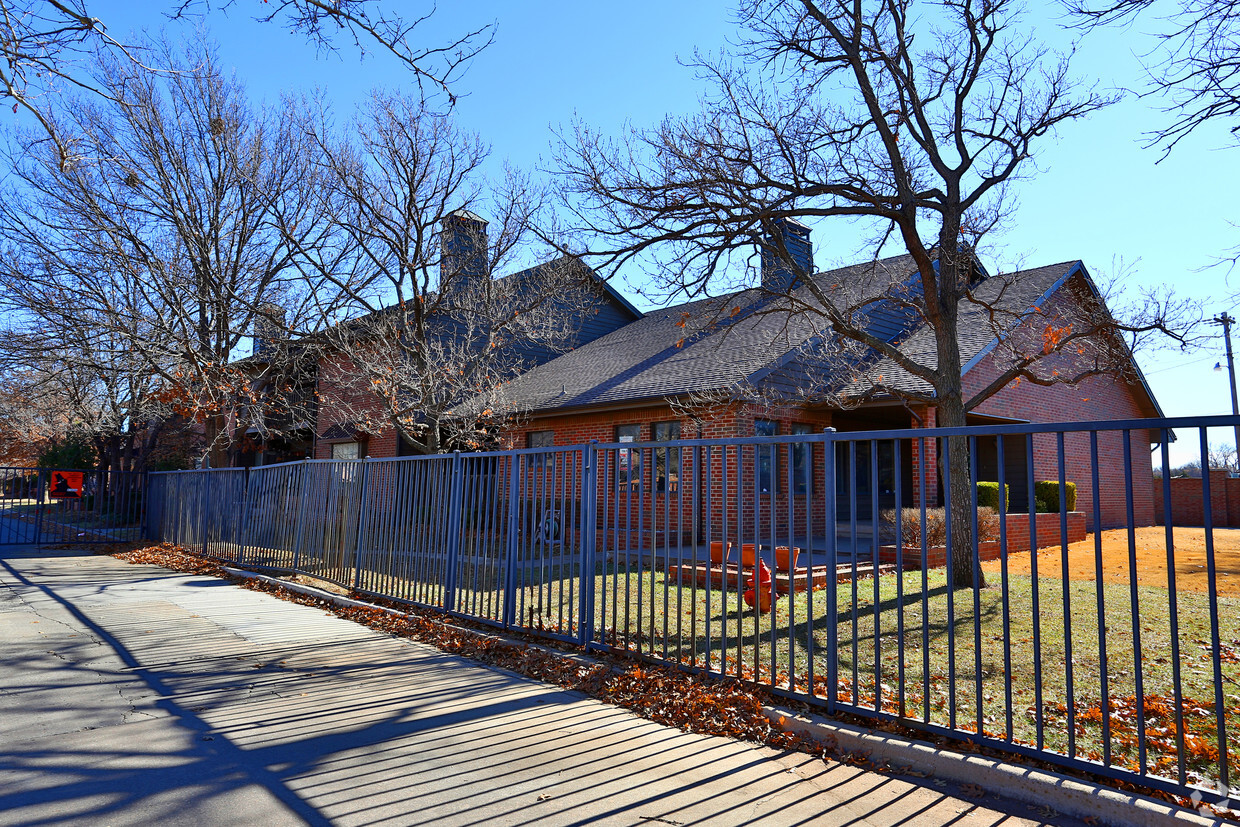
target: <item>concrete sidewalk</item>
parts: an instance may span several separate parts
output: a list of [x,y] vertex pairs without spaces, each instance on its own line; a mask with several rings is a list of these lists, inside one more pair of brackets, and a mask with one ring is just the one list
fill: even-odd
[[1078,822],[990,796],[980,803],[951,795],[957,788],[902,779],[714,737],[686,734],[569,692],[368,630],[314,608],[292,604],[211,578],[187,576],[80,552],[0,549],[0,824],[218,825],[369,824],[826,824],[1006,825]]

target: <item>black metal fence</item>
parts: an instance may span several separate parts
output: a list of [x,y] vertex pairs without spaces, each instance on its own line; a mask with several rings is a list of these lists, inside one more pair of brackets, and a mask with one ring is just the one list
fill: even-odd
[[80,544],[125,542],[141,539],[146,477],[142,473],[90,470],[0,467],[0,545],[73,543]]
[[[1218,479],[1199,479],[1199,527],[1154,526],[1156,511],[1174,518],[1187,508],[1170,486],[1171,439],[1207,457],[1207,428],[1232,428],[1235,417],[813,434],[760,438],[593,445],[385,460],[311,461],[258,468],[152,474],[147,515],[149,534],[240,565],[304,573],[354,590],[449,612],[489,624],[748,680],[827,709],[885,719],[1181,794],[1230,795],[1240,762],[1240,530],[1220,528]],[[964,525],[940,504],[952,498],[949,439],[965,440],[969,483]]]

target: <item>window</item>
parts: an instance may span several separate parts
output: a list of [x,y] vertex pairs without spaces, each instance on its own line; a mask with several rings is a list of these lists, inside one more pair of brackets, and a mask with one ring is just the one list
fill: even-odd
[[[554,430],[542,430],[529,432],[527,436],[527,448],[542,448],[549,449],[554,446]],[[554,467],[554,454],[549,451],[545,453],[540,453],[529,455],[529,467],[536,470],[540,470],[547,467]]]
[[[792,445],[793,480],[792,485],[793,493],[804,494],[812,489],[812,459],[813,445],[809,443]],[[792,435],[815,434],[815,426],[805,423],[792,423],[791,430]]]
[[[626,449],[622,448],[617,450],[616,461],[616,481],[617,487],[628,487],[635,491],[639,486],[641,479],[641,459],[640,450]],[[640,440],[640,425],[620,425],[616,427],[616,441],[620,443],[632,443]]]
[[[756,445],[755,449],[756,457],[756,480],[759,493],[774,493],[777,485],[777,454],[780,446],[774,445]],[[754,427],[755,436],[776,436],[778,432],[778,422],[766,420],[755,420]]]
[[331,445],[331,458],[334,460],[355,460],[361,458],[360,445],[358,442],[342,442]]
[[[654,453],[655,471],[655,491],[676,491],[678,483],[680,451],[677,447],[670,449],[655,449]],[[680,439],[680,421],[652,423],[652,441],[659,442],[666,442]]]
[[421,453],[415,447],[412,441],[410,440],[403,433],[398,435],[397,442],[397,457],[417,456]]

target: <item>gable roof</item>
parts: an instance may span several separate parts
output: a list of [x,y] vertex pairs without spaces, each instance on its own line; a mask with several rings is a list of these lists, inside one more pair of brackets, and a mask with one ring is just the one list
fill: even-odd
[[[1075,276],[1098,300],[1103,299],[1082,261],[1073,260],[985,278],[973,290],[976,301],[964,300],[960,303],[958,336],[963,374],[967,374],[998,346],[1002,338],[1022,323]],[[931,391],[929,384],[909,373],[889,359],[881,359],[867,370],[868,374],[883,373],[884,384],[903,390],[926,393]],[[901,350],[922,364],[937,365],[933,331],[924,325],[901,344]],[[1135,358],[1127,351],[1136,382],[1134,388],[1144,399],[1154,417],[1165,416]],[[988,307],[1000,307],[1005,316],[992,322]],[[852,390],[861,391],[862,383],[856,383]],[[996,336],[996,327],[1003,328]]]
[[[958,326],[958,340],[963,373],[968,373],[999,341],[995,328],[1002,327],[1005,333],[1018,325],[1033,308],[1039,306],[1066,282],[1080,262],[1070,261],[988,277],[980,281],[972,290],[975,300],[963,299],[959,305]],[[884,384],[899,390],[921,393],[931,392],[931,386],[924,380],[909,373],[888,357],[877,361],[866,372],[870,374],[882,373]],[[922,325],[899,346],[902,352],[921,364],[932,367],[937,365],[937,353],[933,330],[927,325]],[[991,320],[989,307],[998,307],[1006,317]],[[856,382],[850,389],[860,391],[864,384]]]
[[[547,410],[662,398],[729,387],[767,368],[795,350],[820,330],[821,320],[808,314],[787,313],[759,289],[748,289],[724,296],[704,299],[656,310],[612,333],[577,348],[514,379],[505,390],[505,400],[519,410]],[[912,271],[911,257],[902,256],[826,272],[814,277],[828,289],[839,291],[851,288],[859,295],[876,280],[884,284],[905,279]],[[907,327],[901,313],[890,307],[881,305],[859,308],[876,334],[892,339]],[[803,287],[793,294],[804,302],[807,289]]]
[[[614,332],[579,347],[514,379],[504,390],[505,401],[515,410],[542,412],[658,400],[786,378],[788,382],[804,381],[812,373],[815,382],[832,385],[844,393],[862,393],[871,384],[843,375],[840,358],[814,373],[805,368],[830,335],[820,315],[810,312],[789,312],[787,301],[750,288],[725,296],[699,300],[656,310]],[[933,331],[897,299],[921,286],[910,256],[899,256],[818,273],[813,280],[850,311],[855,322],[923,364],[936,363]],[[1083,268],[1079,260],[981,278],[972,290],[979,301],[1004,309],[1009,329]],[[997,343],[995,324],[984,305],[966,299],[961,302],[958,335],[965,373]],[[929,385],[886,358],[871,357],[850,364],[848,372],[882,373],[884,384],[911,392],[928,393]],[[793,301],[812,306],[809,290],[804,286],[793,291]],[[1156,411],[1158,406],[1142,378],[1143,390]],[[884,294],[892,300],[875,302],[871,297]]]
[[[495,284],[512,290],[515,296],[531,290],[534,294],[545,293],[547,274],[561,267],[570,268],[578,274],[583,284],[591,284],[600,288],[604,296],[619,306],[623,312],[637,320],[644,315],[610,284],[579,258],[565,255],[552,260],[494,279]],[[344,330],[364,330],[400,313],[400,304],[394,303],[365,314],[338,322],[335,326]],[[449,305],[447,313],[437,313],[427,318],[432,335],[450,335],[456,325],[451,314],[451,294],[444,294],[444,300]],[[431,305],[441,295],[433,290],[427,297]]]

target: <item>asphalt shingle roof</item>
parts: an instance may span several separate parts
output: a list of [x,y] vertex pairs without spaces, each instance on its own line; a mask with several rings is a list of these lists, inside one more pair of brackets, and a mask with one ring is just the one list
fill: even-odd
[[[1005,330],[1012,328],[1018,317],[1027,313],[1054,287],[1071,272],[1078,262],[1069,261],[986,278],[973,289],[975,300],[964,299],[959,305],[958,336],[962,365],[966,365],[994,341],[998,332],[995,327]],[[869,375],[882,374],[885,385],[910,392],[930,392],[930,386],[923,380],[910,374],[885,357],[867,371]],[[922,326],[901,343],[900,350],[918,363],[932,367],[938,365],[933,331],[927,326]],[[1000,308],[1001,312],[992,322],[988,307]]]
[[[705,299],[648,312],[644,317],[517,377],[505,389],[506,401],[518,410],[545,411],[678,396],[730,388],[778,365],[813,337],[823,334],[824,319],[816,314],[787,312],[756,290],[745,290],[727,296]],[[913,316],[895,302],[863,302],[892,285],[909,285],[915,270],[911,257],[901,256],[820,273],[814,279],[839,304],[849,304],[849,293],[857,298],[855,311],[870,331],[888,341],[903,339],[899,347],[920,362],[934,364],[933,333],[925,326],[908,334]],[[981,299],[998,302],[1015,313],[1023,313],[1073,268],[1073,261],[985,279],[974,291]],[[961,305],[960,338],[962,359],[966,362],[996,338],[988,317],[978,306],[967,301]],[[882,359],[871,369],[886,370],[885,381],[910,390],[925,390],[924,383]],[[804,286],[793,295],[803,301],[811,300]]]

